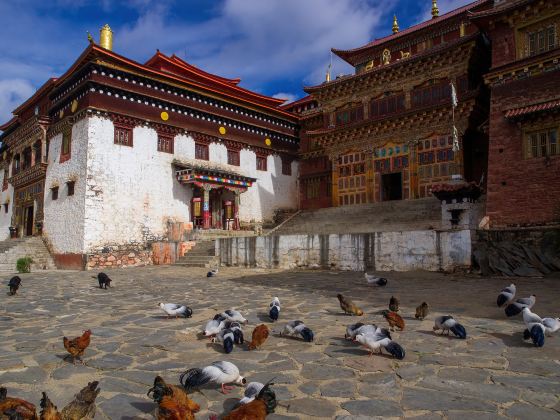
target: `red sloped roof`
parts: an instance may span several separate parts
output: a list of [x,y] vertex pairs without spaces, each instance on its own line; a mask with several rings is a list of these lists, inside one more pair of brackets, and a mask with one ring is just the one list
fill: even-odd
[[16,108],[13,112],[14,115],[18,115],[26,108],[31,105],[41,96],[49,90],[55,85],[57,78],[50,78],[29,98],[22,104]]
[[[207,82],[190,79],[172,72],[164,71],[138,63],[121,55],[103,48],[95,44],[90,44],[86,49],[74,63],[56,82],[56,86],[62,84],[87,58],[91,54],[96,54],[105,56],[142,71],[180,82],[202,90],[210,91],[215,94],[243,101],[261,107],[273,110],[277,113],[281,114],[285,116],[297,119],[297,116],[278,107],[286,100],[269,97],[235,85],[236,79],[224,79],[217,76],[212,77],[208,72]],[[171,64],[178,66],[179,62],[160,53],[158,58]],[[199,77],[204,71],[200,71]],[[226,82],[219,79],[228,80]]]
[[18,118],[17,116],[14,116],[7,122],[2,125],[0,125],[0,131],[5,131],[11,126],[17,122]]
[[285,104],[280,105],[280,108],[287,109],[303,104],[308,103],[315,101],[316,101],[315,98],[310,95],[307,95],[295,101]]
[[240,79],[229,79],[206,72],[186,62],[174,54],[170,58],[158,50],[144,65],[158,70],[167,71],[189,79],[196,80],[205,83],[214,83],[218,82],[236,85],[240,82]]
[[373,41],[363,46],[353,49],[347,50],[343,50],[332,48],[331,51],[344,60],[353,65],[359,64],[354,62],[353,58],[358,55],[371,48],[377,47],[385,43],[401,38],[405,36],[445,21],[469,10],[493,1],[494,0],[479,0],[432,19],[425,21],[399,32]]
[[543,111],[559,109],[560,107],[560,98],[548,101],[516,108],[510,109],[505,111],[505,118],[515,118]]

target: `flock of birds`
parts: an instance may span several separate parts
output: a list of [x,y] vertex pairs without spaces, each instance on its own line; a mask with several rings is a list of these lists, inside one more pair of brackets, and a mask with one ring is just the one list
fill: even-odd
[[531,310],[536,302],[536,295],[533,294],[526,298],[521,298],[515,299],[516,291],[516,286],[512,283],[501,291],[497,299],[497,307],[505,307],[505,313],[507,317],[511,317],[522,314],[526,328],[523,333],[523,339],[527,340],[531,339],[533,343],[536,347],[543,347],[545,342],[545,336],[549,336],[560,329],[560,318],[554,318],[550,317],[542,318]]
[[[221,418],[228,420],[265,419],[268,414],[273,413],[277,405],[276,395],[272,387],[274,378],[265,384],[258,382],[248,382],[236,365],[228,361],[216,361],[207,366],[191,368],[182,373],[179,378],[180,385],[168,385],[160,375],[155,378],[153,387],[147,393],[157,405],[156,418],[162,420],[191,420],[201,407],[189,398],[188,393],[210,384],[219,385],[222,393],[227,394],[232,388],[227,384],[235,384],[245,387],[244,396],[233,410]],[[0,419],[6,416],[10,419],[75,420],[94,418],[95,410],[95,400],[100,391],[98,382],[91,382],[76,395],[74,400],[59,412],[44,391],[40,404],[41,410],[38,417],[34,405],[24,400],[7,396],[7,389],[0,386]],[[399,300],[392,295],[389,302],[389,309],[381,312],[388,324],[389,329],[374,324],[354,323],[347,326],[345,338],[363,346],[370,351],[370,356],[383,350],[397,359],[404,359],[406,355],[405,349],[392,338],[391,331],[406,329],[404,320],[399,314]],[[516,286],[512,284],[501,291],[497,299],[497,307],[504,307],[507,318],[522,314],[526,326],[524,340],[531,339],[536,347],[543,347],[545,336],[560,330],[560,318],[542,318],[530,311],[536,302],[536,296],[515,299]],[[201,333],[222,347],[227,355],[237,346],[245,345],[243,326],[248,325],[248,320],[236,309],[228,309],[216,315],[206,323]],[[63,337],[63,345],[74,363],[78,360],[83,363],[82,357],[90,344],[92,332],[88,329],[80,336],[70,339]],[[433,332],[453,334],[460,339],[467,339],[466,329],[451,314],[434,318]],[[294,320],[286,323],[276,335],[293,337],[306,342],[313,342],[315,334],[302,320]],[[194,311],[186,305],[173,303],[159,303],[160,309],[170,318],[190,318]],[[247,350],[255,350],[262,346],[271,334],[267,325],[261,324],[254,328]],[[342,294],[337,294],[339,304],[345,315],[364,316],[364,311]],[[279,321],[281,310],[281,301],[275,296],[267,308],[270,322]],[[429,315],[430,307],[425,301],[416,308],[415,319],[423,320]],[[380,287],[387,286],[387,279],[366,274],[365,279],[369,285]],[[111,287],[111,279],[104,273],[99,273],[96,277],[102,290]],[[9,282],[9,295],[16,295],[22,280],[16,275]],[[217,276],[217,269],[208,273],[208,277]],[[218,419],[213,415],[210,419]]]

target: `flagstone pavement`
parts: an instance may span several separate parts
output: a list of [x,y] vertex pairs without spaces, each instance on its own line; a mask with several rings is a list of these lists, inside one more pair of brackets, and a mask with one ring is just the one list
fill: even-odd
[[[22,275],[22,287],[16,297],[0,292],[0,384],[8,388],[8,395],[24,398],[38,405],[42,390],[61,409],[82,386],[95,379],[100,382],[96,419],[152,418],[155,406],[146,394],[156,375],[161,374],[168,382],[178,383],[179,374],[190,367],[202,367],[216,360],[228,360],[236,364],[249,381],[273,381],[279,405],[269,419],[321,418],[352,419],[389,418],[442,419],[560,418],[560,334],[548,339],[542,349],[522,340],[523,323],[520,316],[509,320],[495,304],[498,292],[511,282],[507,279],[433,273],[386,273],[390,283],[382,289],[366,285],[362,273],[317,271],[284,271],[225,268],[214,278],[206,279],[204,270],[179,267],[150,267],[107,271],[115,286],[107,291],[98,288],[92,272],[40,272]],[[251,322],[243,329],[247,338],[256,324],[264,323],[277,332],[285,321],[300,319],[315,331],[315,342],[308,343],[272,335],[260,350],[250,351],[239,345],[229,355],[197,333],[214,314],[229,308],[239,309]],[[400,362],[386,355],[369,357],[367,351],[344,339],[345,325],[360,321],[386,325],[379,311],[386,308],[391,295],[398,296],[406,326],[404,332],[395,332],[392,337],[406,349],[406,358]],[[542,316],[560,316],[560,276],[539,279],[516,279],[519,296],[538,295],[534,311]],[[209,386],[191,395],[203,408],[196,418],[207,419],[210,413],[226,414],[242,395],[243,389],[237,386],[230,395],[219,394],[217,386]],[[75,337],[87,329],[93,330],[92,341],[84,356],[85,367],[64,360],[63,336]],[[469,331],[467,340],[433,335],[433,318],[439,314],[452,314]],[[159,302],[187,303],[195,312],[190,319],[167,319],[157,306]],[[349,295],[366,313],[361,318],[342,315],[335,294]],[[271,324],[266,316],[269,302],[276,295],[283,302],[279,323]],[[424,322],[414,319],[414,309],[425,300],[433,310]]]

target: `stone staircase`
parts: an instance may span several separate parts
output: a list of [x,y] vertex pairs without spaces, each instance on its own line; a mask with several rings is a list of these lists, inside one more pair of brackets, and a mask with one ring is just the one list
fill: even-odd
[[327,208],[316,210],[303,211],[276,230],[273,235],[308,234],[332,234],[398,231],[428,230],[441,228],[441,206],[439,200],[430,197],[421,199],[391,201],[360,205]]
[[46,269],[56,269],[55,263],[48,250],[43,242],[41,237],[25,237],[27,238],[11,239],[0,242],[0,271],[16,272],[16,264],[18,259],[24,257],[28,256],[32,258],[33,262],[31,266],[31,272]]
[[219,261],[215,253],[215,240],[202,240],[196,242],[196,245],[182,257],[177,260],[174,265],[190,267],[200,267],[215,268],[219,265]]

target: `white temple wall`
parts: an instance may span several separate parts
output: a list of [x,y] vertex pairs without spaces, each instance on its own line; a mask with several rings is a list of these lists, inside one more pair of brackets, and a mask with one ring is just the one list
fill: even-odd
[[188,137],[181,135],[175,138],[175,155],[157,151],[157,134],[154,129],[144,126],[138,126],[133,129],[133,147],[123,146],[114,144],[114,128],[111,120],[93,116],[89,121],[89,136],[87,170],[88,176],[86,200],[85,252],[96,252],[108,246],[143,244],[147,241],[160,238],[165,234],[168,221],[185,222],[190,221],[190,203],[192,196],[192,190],[179,184],[175,176],[175,169],[171,163],[175,157],[192,157],[194,153],[194,142]]
[[295,209],[297,206],[297,185],[298,165],[296,161],[292,162],[292,168],[291,175],[282,175],[282,162],[280,156],[276,155],[269,155],[267,158],[267,171],[260,171],[256,169],[256,155],[252,150],[242,149],[240,153],[240,162],[241,168],[246,175],[257,179],[256,183],[244,193],[240,197],[240,203],[239,216],[241,222],[260,222],[271,220],[276,209]]
[[[62,132],[50,139],[44,196],[44,216],[43,233],[51,245],[54,254],[73,253],[78,254],[83,252],[84,246],[84,229],[86,182],[86,171],[88,132],[88,119],[84,118],[73,125],[72,130],[70,159],[60,164],[60,157],[63,137]],[[66,181],[75,180],[74,195],[68,197],[68,189]],[[58,199],[53,201],[52,186],[58,186]]]
[[[10,235],[9,228],[11,226],[11,222],[13,210],[14,197],[13,194],[14,190],[12,185],[8,183],[8,188],[4,191],[0,191],[0,240],[4,240],[8,239]],[[4,170],[0,170],[0,189],[3,184],[4,180]],[[5,203],[8,203],[7,212],[5,210],[6,208]]]

